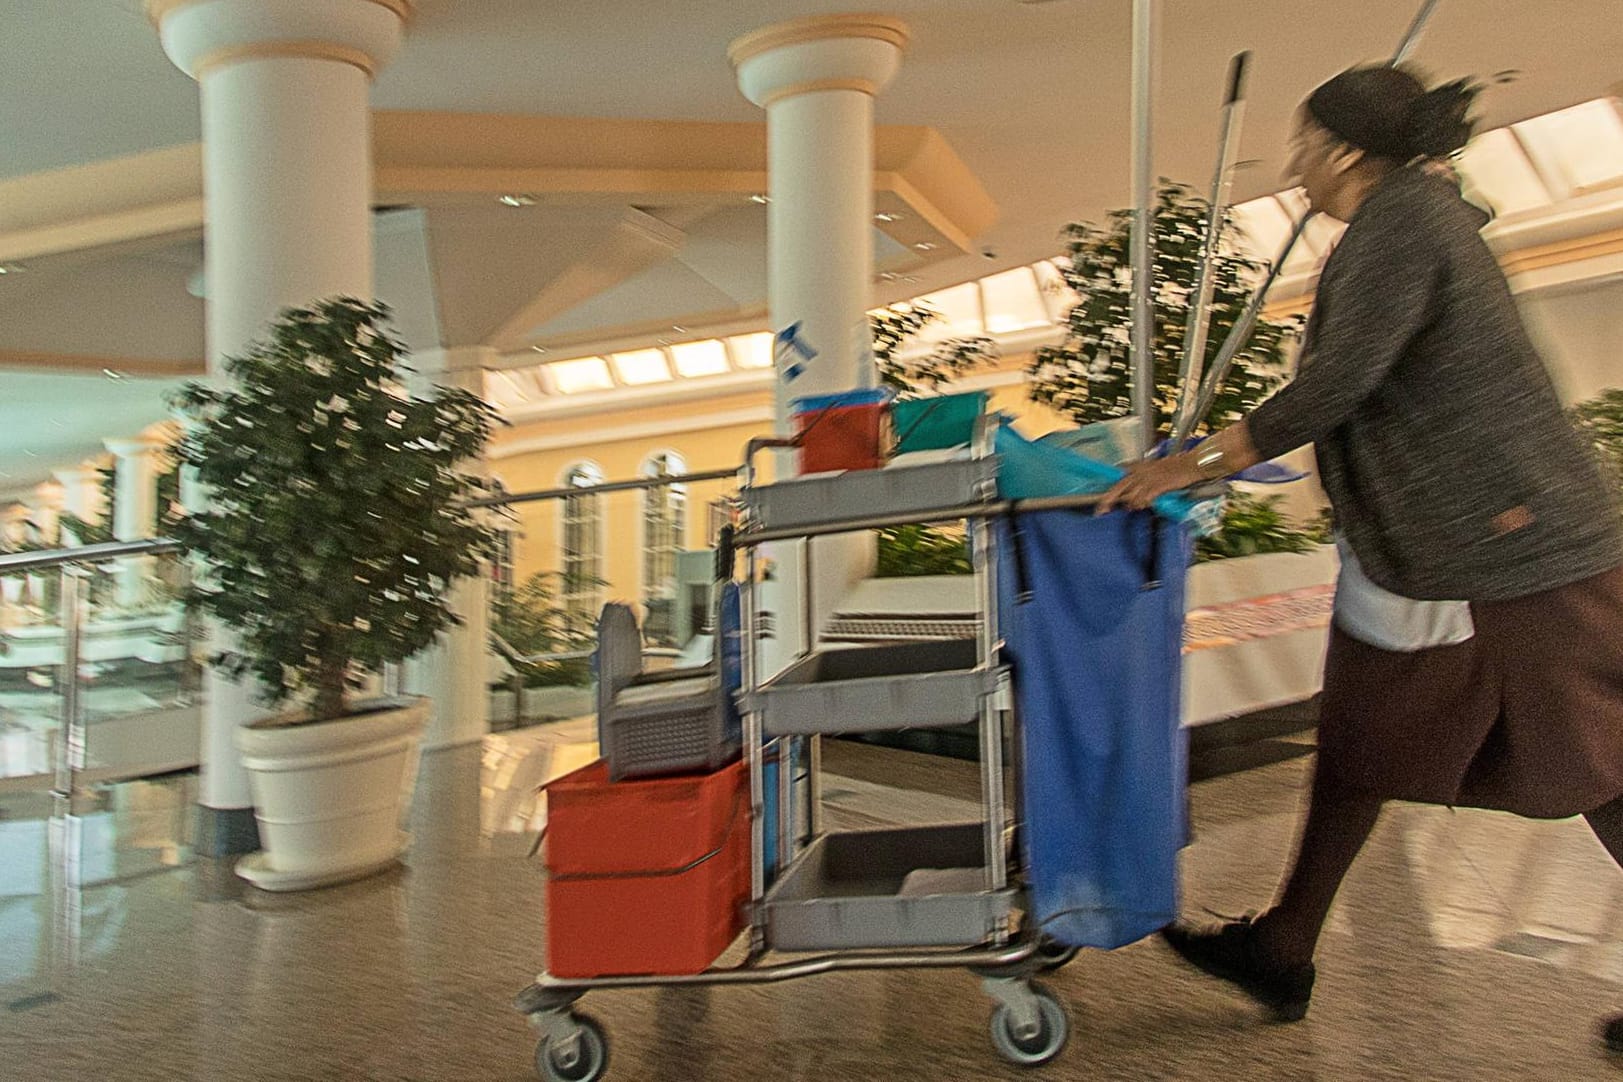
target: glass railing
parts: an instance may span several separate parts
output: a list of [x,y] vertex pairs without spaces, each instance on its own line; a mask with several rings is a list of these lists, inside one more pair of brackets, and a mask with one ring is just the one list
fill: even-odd
[[598,616],[607,600],[622,600],[632,605],[644,635],[645,666],[650,669],[702,662],[707,658],[715,538],[721,526],[731,520],[738,470],[729,469],[609,482],[586,473],[572,475],[573,484],[561,488],[501,495],[484,503],[494,509],[504,533],[503,556],[495,570],[491,601],[493,664],[490,713],[493,730],[587,716],[596,709],[592,657]]
[[144,541],[0,555],[0,786],[11,790],[52,788],[71,792],[82,786],[167,773],[197,765],[199,726],[197,697],[201,676],[192,623],[182,602],[187,570],[172,541]]

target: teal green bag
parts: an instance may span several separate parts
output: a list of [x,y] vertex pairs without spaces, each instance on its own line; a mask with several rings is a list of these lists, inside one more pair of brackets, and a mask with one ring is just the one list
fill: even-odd
[[970,443],[973,438],[975,422],[985,411],[989,395],[984,390],[924,398],[898,400],[892,404],[892,425],[897,438],[896,454],[951,448]]

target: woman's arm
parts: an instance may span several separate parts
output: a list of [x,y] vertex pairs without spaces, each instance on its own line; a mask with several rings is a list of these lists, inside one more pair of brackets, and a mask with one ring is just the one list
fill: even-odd
[[1098,511],[1103,514],[1120,505],[1138,510],[1149,508],[1155,498],[1167,492],[1191,487],[1204,481],[1220,480],[1264,460],[1252,442],[1247,422],[1242,420],[1203,442],[1192,450],[1163,458],[1148,460],[1128,466],[1128,475],[1105,494]]

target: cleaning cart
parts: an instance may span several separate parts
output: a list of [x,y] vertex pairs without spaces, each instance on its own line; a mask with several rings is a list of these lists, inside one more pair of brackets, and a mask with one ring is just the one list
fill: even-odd
[[[1095,935],[1099,915],[1121,904],[1091,866],[1108,841],[1072,853],[1065,836],[1090,832],[1072,816],[1104,810],[1099,837],[1121,813],[1061,797],[1074,783],[1048,769],[1038,790],[1025,783],[1028,761],[1051,756],[1050,741],[1114,745],[1108,734],[1079,739],[1062,731],[1072,720],[1062,695],[1017,693],[999,617],[1036,595],[1030,576],[1055,574],[1040,547],[1021,555],[1032,527],[1095,502],[1087,493],[1014,501],[999,496],[998,419],[980,415],[968,449],[915,462],[758,484],[753,462],[762,451],[795,447],[792,438],[752,441],[741,480],[742,517],[732,542],[742,554],[742,755],[734,803],[720,781],[705,802],[710,842],[697,852],[667,854],[658,875],[704,873],[730,884],[738,830],[748,828],[748,880],[742,924],[748,947],[741,963],[686,973],[656,972],[656,961],[622,960],[616,972],[590,976],[541,975],[517,1000],[541,1034],[536,1067],[552,1082],[593,1082],[607,1069],[607,1035],[575,1006],[588,992],[679,985],[763,984],[847,970],[962,967],[977,976],[992,999],[991,1036],[995,1051],[1014,1064],[1037,1066],[1058,1056],[1070,1033],[1066,1009],[1035,977],[1069,962],[1081,945],[1115,946],[1170,919],[1176,844],[1151,855],[1124,853],[1137,883],[1151,878],[1161,887],[1126,924]],[[954,521],[967,524],[979,607],[974,639],[818,649],[806,614],[808,650],[778,674],[758,680],[763,546],[801,546],[799,567],[809,590],[816,538],[900,525]],[[978,821],[843,832],[826,831],[822,821],[820,740],[826,735],[963,724],[979,723],[981,811]],[[1159,821],[1152,813],[1139,832],[1181,830],[1181,761],[1166,761]],[[1153,563],[1176,587],[1145,619],[1181,620],[1181,558],[1175,544]],[[1151,722],[1163,730],[1151,752],[1166,760],[1176,736],[1176,685],[1152,697]],[[1015,703],[1040,703],[1043,747],[1022,734]],[[1161,641],[1159,680],[1176,678],[1176,626]],[[1035,800],[1062,809],[1066,818],[1022,822],[1021,807]],[[1033,680],[1053,678],[1037,655],[1051,648],[1028,632]],[[1028,852],[1052,861],[1053,875],[1032,875]],[[1115,614],[1113,626],[1136,634],[1142,627]],[[1122,514],[1107,520],[1150,520],[1152,516]],[[1130,766],[1106,755],[1109,770]]]

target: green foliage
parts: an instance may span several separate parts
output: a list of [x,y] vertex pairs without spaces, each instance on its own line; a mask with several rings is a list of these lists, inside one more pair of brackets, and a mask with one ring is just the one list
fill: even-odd
[[891,578],[936,575],[957,575],[973,573],[967,543],[963,531],[918,525],[906,525],[879,530],[877,538],[877,565],[875,576],[879,578]]
[[339,297],[281,313],[265,339],[227,363],[231,385],[189,384],[174,401],[192,423],[176,451],[181,463],[195,469],[210,495],[209,509],[178,521],[173,535],[207,564],[190,600],[239,634],[243,652],[213,659],[233,679],[252,673],[270,704],[309,697],[312,721],[343,716],[355,673],[411,658],[457,621],[444,596],[451,581],[476,574],[495,550],[495,534],[465,502],[486,494],[486,483],[458,467],[482,455],[497,415],[481,398],[467,391],[441,388],[426,400],[408,397],[400,387],[404,346],[389,333],[387,306]]
[[882,383],[905,396],[929,394],[973,371],[994,364],[999,355],[993,339],[985,337],[948,338],[926,354],[904,358],[899,355],[908,341],[929,325],[941,320],[941,315],[927,304],[915,303],[891,306],[870,316],[870,327],[875,361]]
[[1619,492],[1623,494],[1623,389],[1613,388],[1574,407],[1570,414],[1582,433],[1590,442],[1617,485]]
[[[497,598],[492,607],[492,630],[519,653],[527,656],[588,650],[595,647],[596,638],[590,615],[571,610],[561,599],[568,591],[564,574],[557,572],[537,572],[504,596]],[[526,687],[587,685],[591,679],[591,659],[532,663],[520,665]],[[579,586],[604,585],[600,580]]]
[[[1131,211],[1116,211],[1103,228],[1090,223],[1072,223],[1066,230],[1069,259],[1059,265],[1065,282],[1080,297],[1068,315],[1064,343],[1037,350],[1029,364],[1030,396],[1084,424],[1131,414],[1132,265],[1130,255]],[[1199,265],[1209,204],[1184,186],[1163,180],[1153,217],[1153,344],[1157,430],[1167,433],[1175,403],[1188,314],[1198,280]],[[1243,416],[1282,383],[1287,347],[1300,321],[1274,322],[1259,319],[1247,346],[1240,351],[1207,416],[1196,425],[1195,433],[1217,429]],[[1236,225],[1229,220],[1218,252],[1205,358],[1208,372],[1230,329],[1247,306],[1263,265],[1240,254],[1234,242]]]
[[1305,526],[1294,523],[1278,509],[1279,496],[1260,497],[1232,489],[1228,496],[1221,527],[1215,534],[1198,540],[1196,562],[1277,553],[1304,553],[1325,542],[1321,538],[1322,527],[1316,522]]

